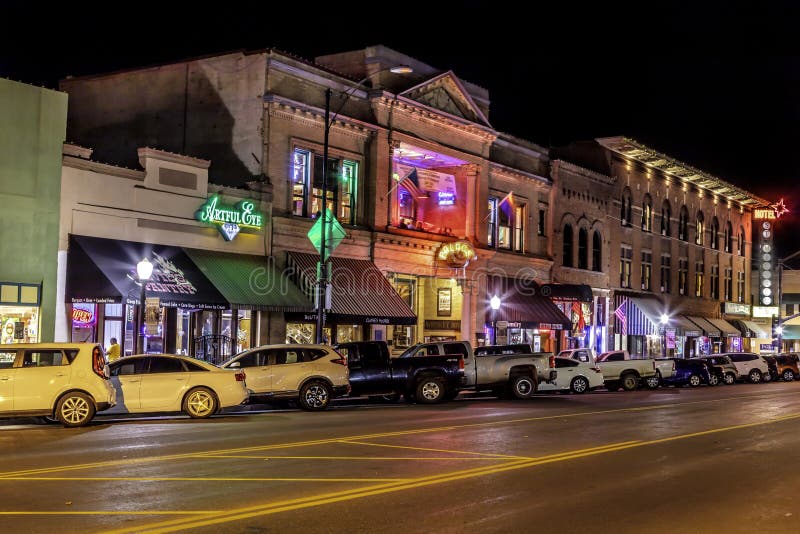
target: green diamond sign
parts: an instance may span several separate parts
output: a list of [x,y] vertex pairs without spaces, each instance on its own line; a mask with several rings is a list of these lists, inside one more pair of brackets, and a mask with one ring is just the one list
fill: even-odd
[[[330,257],[334,249],[337,248],[346,235],[345,230],[330,210],[326,209],[325,212],[326,234],[326,252],[324,256],[326,260]],[[322,229],[323,219],[321,216],[313,226],[312,226],[307,235],[310,240],[317,251],[321,253]]]

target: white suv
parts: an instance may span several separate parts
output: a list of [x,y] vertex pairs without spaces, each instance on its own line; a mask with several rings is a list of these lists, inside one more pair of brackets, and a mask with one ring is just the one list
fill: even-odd
[[765,359],[759,355],[754,353],[736,352],[722,353],[722,355],[729,357],[736,368],[740,379],[745,379],[753,383],[760,383],[769,373],[769,366]]
[[37,343],[0,345],[0,417],[21,416],[41,416],[55,418],[67,427],[85,426],[92,419],[96,412],[108,409],[116,403],[115,391],[109,381],[109,371],[102,348],[98,345],[90,343]]
[[285,345],[268,345],[254,348],[241,353],[220,365],[225,369],[244,369],[247,377],[246,384],[251,393],[250,403],[268,402],[272,399],[287,399],[298,400],[302,409],[314,411],[327,409],[332,398],[345,395],[350,392],[349,374],[346,358],[327,345],[299,344],[287,344]]

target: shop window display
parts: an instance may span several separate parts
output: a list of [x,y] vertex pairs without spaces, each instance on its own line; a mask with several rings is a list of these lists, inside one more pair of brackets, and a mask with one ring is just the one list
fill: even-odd
[[38,307],[15,306],[0,306],[0,323],[2,326],[2,344],[17,343],[34,343],[39,341],[39,311]]

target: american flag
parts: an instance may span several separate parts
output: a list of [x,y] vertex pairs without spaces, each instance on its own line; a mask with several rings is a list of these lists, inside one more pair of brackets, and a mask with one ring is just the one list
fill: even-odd
[[415,198],[427,198],[430,196],[419,189],[419,183],[417,173],[417,169],[415,167],[400,180],[399,185],[406,189]]
[[626,315],[625,306],[627,302],[627,299],[624,299],[621,303],[619,307],[614,311],[615,315],[619,321],[621,326],[620,331],[621,336],[627,336],[627,332]]

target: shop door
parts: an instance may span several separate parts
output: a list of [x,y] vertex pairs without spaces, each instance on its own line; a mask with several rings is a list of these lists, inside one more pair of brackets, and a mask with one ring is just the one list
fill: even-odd
[[68,361],[60,349],[43,349],[41,350],[25,350],[23,357],[23,366],[15,371],[13,390],[15,411],[36,410],[53,407],[58,394],[65,389],[70,380],[71,368]]

